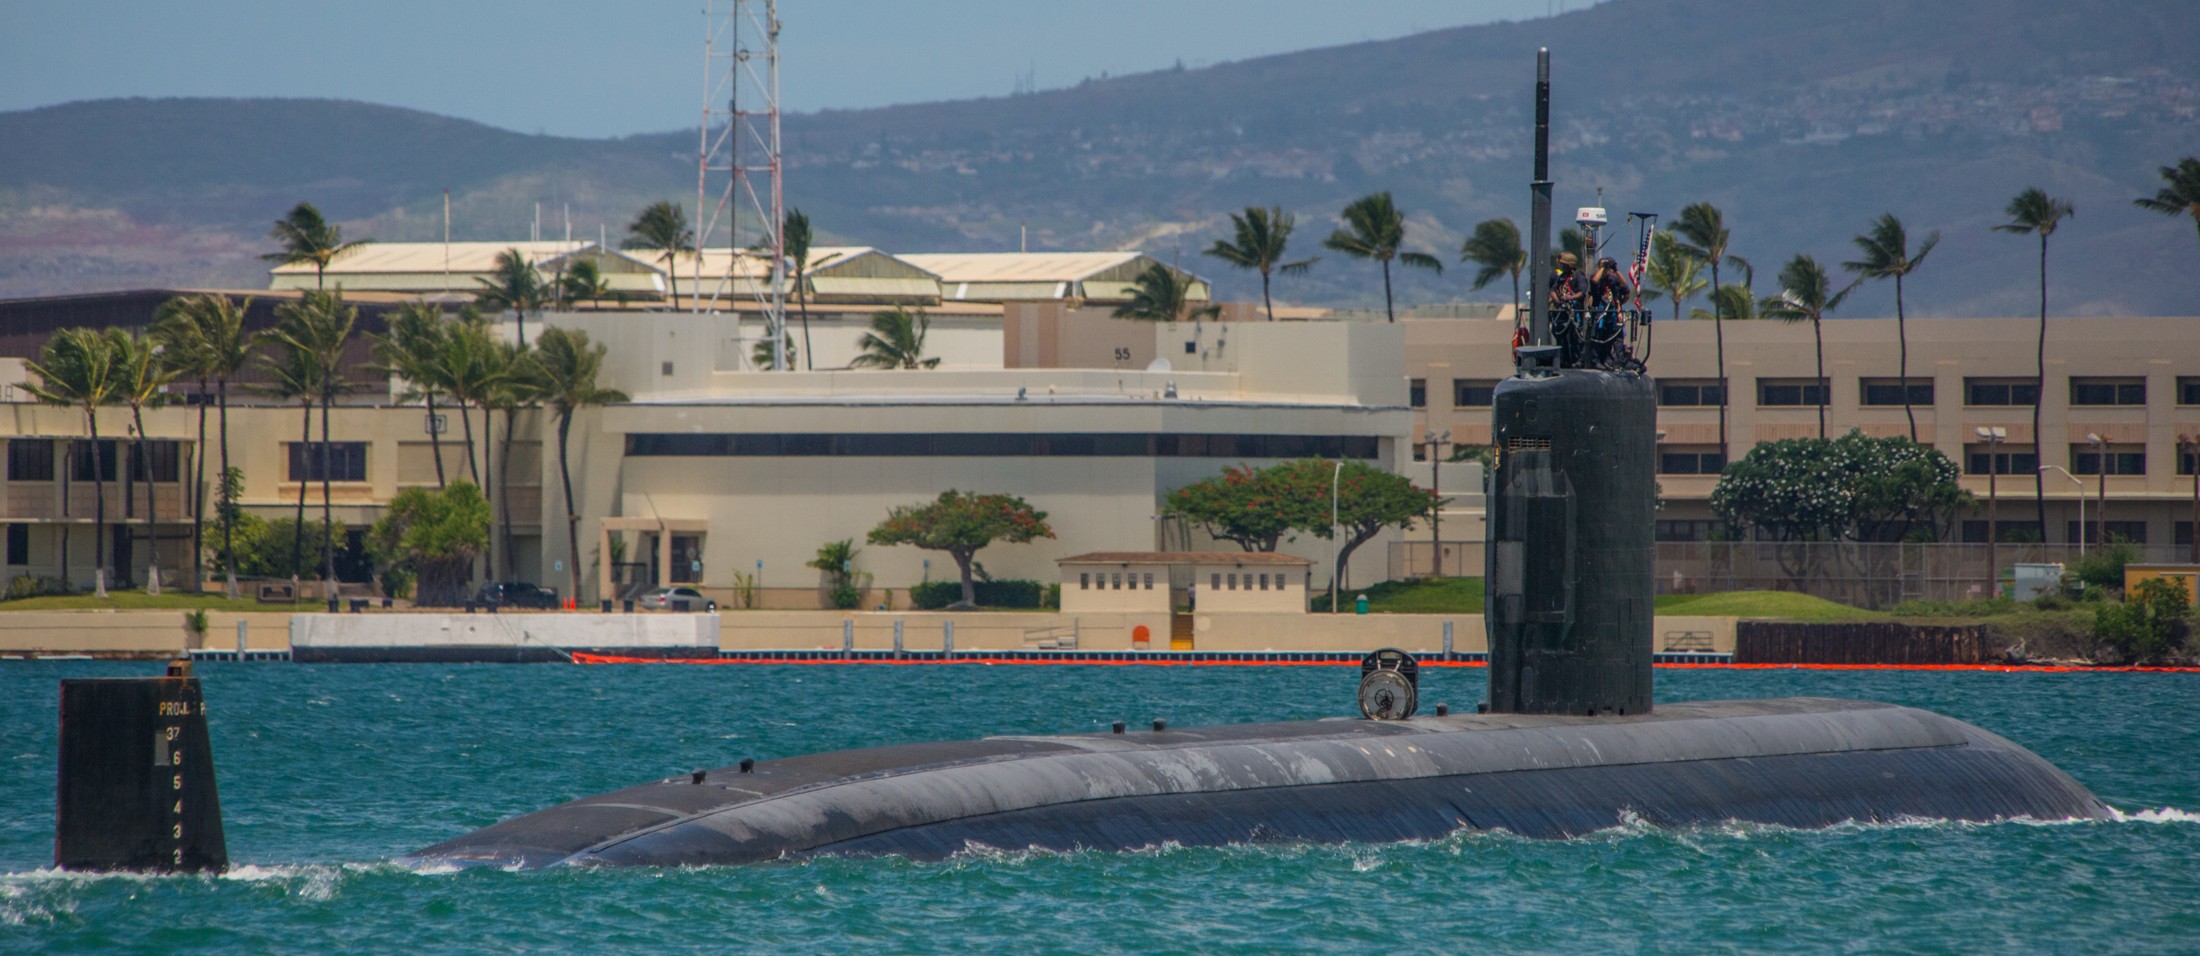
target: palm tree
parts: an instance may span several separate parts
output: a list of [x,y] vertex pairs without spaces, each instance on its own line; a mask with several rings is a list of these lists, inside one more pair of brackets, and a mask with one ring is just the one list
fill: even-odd
[[112,338],[97,330],[80,328],[59,329],[42,348],[38,361],[25,363],[26,370],[40,381],[38,385],[25,385],[27,391],[44,403],[77,407],[84,413],[90,438],[91,467],[95,488],[95,593],[106,596],[107,562],[103,465],[96,409],[113,401],[118,387]]
[[[1709,202],[1699,202],[1683,208],[1674,225],[1674,231],[1687,241],[1685,250],[1708,265],[1711,271],[1716,373],[1720,386],[1719,421],[1719,446],[1722,460],[1729,460],[1727,379],[1723,351],[1723,320],[1726,313],[1725,306],[1731,303],[1731,294],[1725,294],[1719,271],[1722,263],[1733,263],[1753,276],[1753,269],[1747,261],[1729,253],[1730,231],[1723,225],[1723,213]],[[1744,288],[1753,283],[1745,280]]]
[[300,202],[282,219],[275,221],[267,236],[282,245],[282,251],[261,256],[263,260],[285,265],[310,261],[316,266],[316,290],[325,288],[325,270],[334,259],[356,247],[374,241],[370,239],[344,241],[340,227],[328,223],[317,208],[308,202]]
[[[432,425],[428,429],[439,490],[448,484],[440,446],[441,429],[434,425],[437,398],[448,392],[449,370],[444,364],[448,352],[449,322],[440,308],[422,301],[404,303],[388,320],[388,333],[374,337],[375,368],[383,373],[399,376],[407,385],[401,401],[422,400]],[[584,260],[581,265],[593,265]]]
[[508,570],[517,554],[512,533],[512,518],[510,497],[511,456],[518,412],[523,409],[538,407],[540,403],[540,385],[532,348],[524,343],[513,344],[499,343],[500,364],[507,372],[501,385],[493,391],[491,405],[504,414],[505,429],[499,452],[499,463],[496,470],[501,482],[496,492],[503,527],[502,537]]
[[519,342],[526,343],[524,324],[526,312],[540,309],[553,290],[545,284],[540,275],[516,247],[497,254],[494,268],[488,278],[477,278],[476,303],[514,312],[517,321],[516,334]]
[[1666,233],[1656,233],[1652,241],[1652,246],[1644,273],[1645,284],[1657,290],[1660,295],[1672,301],[1675,321],[1681,318],[1681,309],[1687,300],[1709,285],[1702,275],[1705,262],[1687,250],[1686,246]]
[[165,386],[176,378],[176,372],[159,358],[156,340],[112,328],[107,331],[116,351],[117,399],[131,410],[133,435],[125,478],[124,502],[132,502],[134,483],[142,478],[147,492],[145,521],[149,550],[148,572],[150,592],[158,592],[159,541],[156,520],[156,498],[153,478],[148,469],[142,409],[148,406],[158,407],[168,402]]
[[1302,274],[1318,261],[1318,257],[1292,262],[1282,262],[1289,239],[1295,225],[1295,217],[1277,208],[1247,207],[1243,214],[1230,213],[1235,233],[1233,242],[1217,241],[1204,254],[1223,260],[1241,268],[1255,270],[1261,275],[1264,307],[1269,321],[1275,320],[1270,289],[1271,273],[1277,271],[1292,275]]
[[660,201],[645,208],[628,227],[629,237],[623,244],[623,248],[656,250],[660,253],[659,260],[665,262],[672,307],[678,309],[676,262],[678,253],[695,250],[695,235],[682,209],[669,201]]
[[553,328],[546,330],[537,343],[533,363],[540,396],[552,406],[557,418],[558,456],[568,532],[570,594],[577,600],[581,592],[578,540],[580,507],[574,497],[569,462],[569,437],[574,414],[580,408],[627,401],[629,397],[620,391],[600,387],[598,379],[607,348],[601,344],[591,344],[585,332]]
[[2195,221],[2196,229],[2200,229],[2200,157],[2184,157],[2175,167],[2165,166],[2159,168],[2158,173],[2166,185],[2158,191],[2154,197],[2144,197],[2133,200],[2136,206],[2169,216],[2188,215]]
[[[261,341],[277,345],[273,351],[260,353],[261,371],[269,381],[256,387],[260,392],[279,401],[299,401],[302,407],[301,439],[298,452],[288,460],[293,465],[303,465],[305,451],[310,449],[313,406],[318,394],[321,365],[309,354],[282,343],[272,329],[262,334]],[[303,545],[304,513],[309,482],[303,468],[299,466],[293,479],[298,485],[290,563],[295,584]],[[286,303],[276,309],[280,321],[284,320],[283,311],[295,308],[294,304]]]
[[1906,229],[1899,219],[1889,212],[1876,220],[1867,234],[1856,236],[1852,240],[1861,252],[1860,259],[1843,263],[1843,268],[1865,279],[1894,279],[1897,303],[1899,372],[1910,441],[1917,442],[1917,428],[1908,388],[1906,322],[1903,288],[1903,279],[1920,266],[1941,237],[1937,230],[1927,235],[1914,254],[1909,251]]
[[1480,290],[1502,275],[1510,275],[1513,288],[1512,302],[1517,311],[1521,305],[1520,278],[1528,263],[1528,258],[1518,226],[1510,218],[1498,218],[1479,223],[1470,237],[1465,240],[1461,249],[1461,261],[1473,263],[1479,267],[1472,284],[1472,290]]
[[1159,263],[1154,263],[1136,277],[1130,300],[1112,310],[1111,317],[1150,321],[1178,321],[1187,317],[1196,320],[1218,316],[1221,306],[1211,303],[1193,307],[1190,298],[1193,280]]
[[[767,329],[765,336],[756,339],[752,344],[750,357],[752,365],[759,369],[775,369],[775,349],[769,337]],[[797,357],[807,357],[803,350],[798,349],[790,332],[781,334],[781,345],[789,359],[790,366]]]
[[871,328],[858,343],[860,353],[850,364],[850,368],[903,369],[937,368],[940,358],[925,358],[923,354],[929,323],[929,316],[921,309],[911,310],[899,306],[872,313]]
[[1751,286],[1746,283],[1732,283],[1714,289],[1709,295],[1713,305],[1713,310],[1692,309],[1689,318],[1693,320],[1715,320],[1722,314],[1726,321],[1749,321],[1757,319],[1756,302]]
[[[2037,187],[2027,189],[2011,200],[2005,211],[2012,221],[1992,227],[1995,231],[2017,234],[2037,234],[2039,241],[2039,263],[2040,315],[2032,428],[2037,459],[2044,460],[2045,443],[2040,433],[2041,405],[2045,390],[2044,362],[2047,327],[2047,246],[2049,237],[2064,219],[2075,215],[2072,203],[2051,197]],[[2047,527],[2044,499],[2044,475],[2035,471],[2035,495],[2036,517],[2044,541]]]
[[609,282],[603,278],[599,267],[593,259],[583,258],[573,261],[558,281],[557,296],[562,302],[568,304],[584,300],[594,304],[610,294]]
[[[344,304],[339,294],[316,292],[303,297],[299,303],[277,307],[277,322],[267,335],[277,348],[278,386],[289,397],[299,397],[306,410],[303,444],[306,455],[318,450],[323,507],[323,562],[326,585],[335,588],[333,539],[331,410],[336,397],[352,389],[345,376],[345,349],[356,326],[357,308]],[[295,567],[302,532],[306,479],[301,475],[297,531],[294,535],[293,562]],[[321,441],[317,450],[311,447],[312,408],[318,402],[321,412]]]
[[1372,259],[1380,263],[1384,281],[1386,316],[1394,322],[1395,316],[1390,264],[1393,259],[1405,265],[1427,269],[1441,274],[1443,267],[1439,260],[1423,253],[1400,251],[1404,238],[1404,218],[1395,207],[1390,193],[1386,191],[1369,195],[1351,203],[1342,212],[1347,228],[1337,230],[1324,241],[1324,246],[1358,259]]
[[[205,485],[205,395],[208,379],[214,383],[219,415],[220,475],[230,473],[227,409],[228,385],[243,369],[252,355],[253,339],[245,330],[245,318],[253,302],[248,297],[240,306],[224,295],[210,294],[173,298],[162,306],[152,330],[161,343],[162,352],[180,374],[198,378],[202,400],[199,404],[197,472],[194,509],[194,581],[199,582]],[[219,500],[224,555],[233,554],[233,501]],[[234,561],[225,561],[225,597],[236,598]]]
[[1831,292],[1827,272],[1808,254],[1798,254],[1780,271],[1781,292],[1762,301],[1759,308],[1767,318],[1789,322],[1810,321],[1813,330],[1817,375],[1813,386],[1817,398],[1818,438],[1826,438],[1825,411],[1827,397],[1823,358],[1822,323],[1825,313],[1836,309],[1854,287],[1850,286],[1837,293]]
[[441,382],[456,407],[461,419],[470,478],[476,488],[484,488],[478,455],[482,446],[475,442],[470,409],[486,403],[507,372],[499,366],[500,353],[480,312],[470,306],[461,310],[457,320],[446,327],[442,343],[444,350],[438,364]]
[[808,273],[813,266],[821,265],[839,256],[837,252],[815,262],[811,261],[813,234],[809,218],[798,209],[790,209],[784,219],[782,235],[785,253],[791,264],[793,285],[802,325],[803,335],[801,351],[805,369],[814,369],[814,364],[807,307]]

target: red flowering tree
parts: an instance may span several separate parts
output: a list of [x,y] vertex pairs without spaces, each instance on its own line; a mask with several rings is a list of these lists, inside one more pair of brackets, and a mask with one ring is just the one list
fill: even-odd
[[942,493],[935,502],[891,508],[888,518],[866,535],[870,544],[886,546],[909,544],[923,549],[946,551],[957,563],[962,590],[961,608],[976,605],[972,561],[976,552],[997,540],[1018,543],[1056,536],[1045,522],[1046,515],[1015,495],[968,493],[953,489]]
[[1319,509],[1321,522],[1327,523],[1326,476],[1318,500],[1309,497],[1308,489],[1290,486],[1279,480],[1278,468],[1257,470],[1243,464],[1225,469],[1223,473],[1180,488],[1168,494],[1163,512],[1183,517],[1213,538],[1235,542],[1248,552],[1273,552],[1287,532],[1306,527],[1314,521],[1313,512]]

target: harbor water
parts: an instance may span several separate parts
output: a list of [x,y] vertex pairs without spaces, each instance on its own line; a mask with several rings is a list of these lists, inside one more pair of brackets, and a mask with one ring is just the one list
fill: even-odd
[[[1270,952],[1365,948],[1409,951],[2200,952],[2200,675],[1668,669],[1657,672],[1660,701],[1801,695],[1878,699],[1939,710],[2007,736],[2061,766],[2121,813],[2115,822],[1848,825],[1821,832],[1735,825],[1675,832],[1631,825],[1564,842],[1475,833],[1412,845],[1158,847],[1134,853],[1037,853],[978,848],[946,862],[827,860],[696,870],[416,870],[391,862],[409,851],[554,802],[700,768],[851,747],[1011,733],[1088,732],[1165,717],[1175,726],[1350,714],[1355,666],[923,666],[201,665],[233,870],[219,877],[68,874],[51,871],[58,679],[155,674],[157,663],[0,661],[0,952],[588,951],[709,952]],[[1422,700],[1469,709],[1484,696],[1482,668],[1425,668]]]

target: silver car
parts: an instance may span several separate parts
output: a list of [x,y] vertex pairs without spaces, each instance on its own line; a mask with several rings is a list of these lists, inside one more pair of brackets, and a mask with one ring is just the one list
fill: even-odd
[[689,610],[697,609],[714,612],[718,609],[716,602],[704,596],[694,587],[664,587],[649,592],[638,599],[636,603],[638,608],[646,610],[677,610],[683,600]]

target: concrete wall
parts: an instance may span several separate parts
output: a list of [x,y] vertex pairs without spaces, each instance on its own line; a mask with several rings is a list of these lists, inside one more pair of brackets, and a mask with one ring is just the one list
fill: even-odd
[[0,655],[80,654],[147,656],[179,653],[187,648],[235,649],[238,623],[246,623],[250,650],[281,650],[289,648],[289,614],[285,612],[249,613],[210,612],[208,630],[202,639],[185,629],[185,610],[129,611],[77,610],[43,611],[17,611],[0,613]]
[[719,642],[719,617],[707,614],[430,614],[322,614],[293,614],[290,623],[290,643],[293,648],[422,647],[517,647],[526,645],[575,648],[712,648]]

